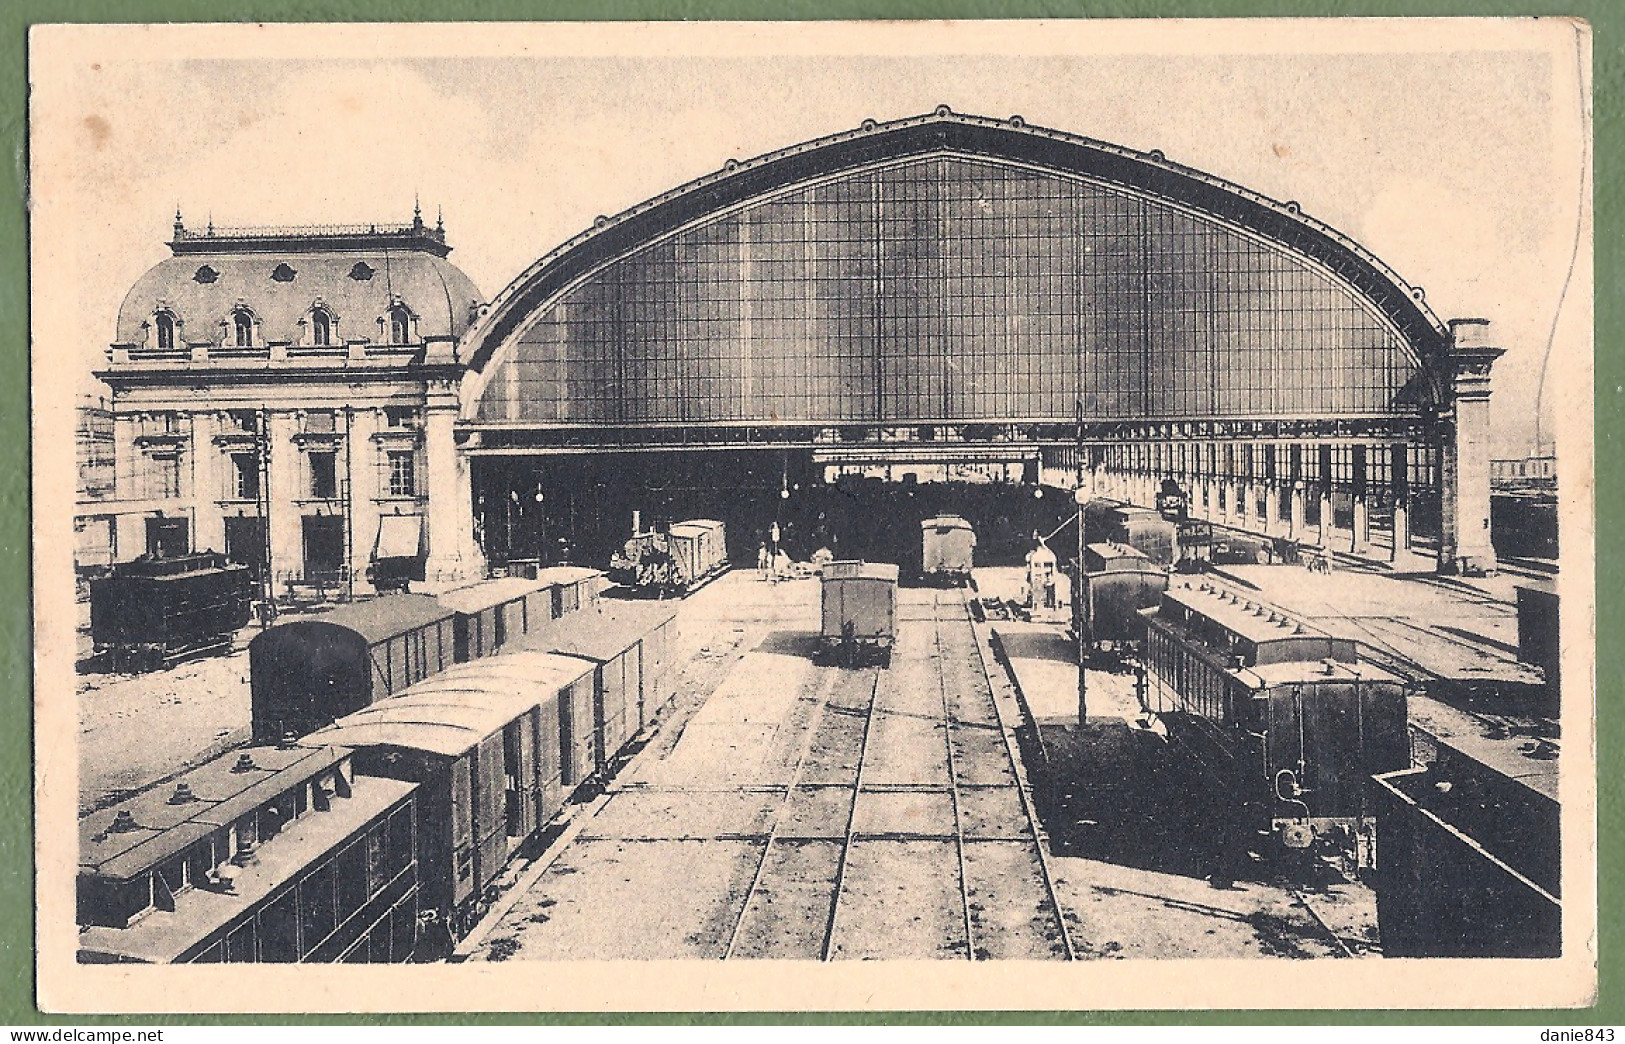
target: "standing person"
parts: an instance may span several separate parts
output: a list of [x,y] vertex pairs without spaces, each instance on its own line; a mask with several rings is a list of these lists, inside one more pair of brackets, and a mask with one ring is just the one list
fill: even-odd
[[766,581],[769,576],[770,559],[767,544],[764,542],[759,545],[757,560],[758,567],[760,574],[760,579]]

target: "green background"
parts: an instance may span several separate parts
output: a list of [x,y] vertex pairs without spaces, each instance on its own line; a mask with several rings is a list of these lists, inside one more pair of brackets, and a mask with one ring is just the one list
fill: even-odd
[[0,752],[0,1024],[127,1025],[344,1024],[780,1023],[922,1023],[1138,1025],[1367,1023],[1377,1025],[1522,1024],[1536,1026],[1625,1024],[1625,931],[1620,913],[1622,795],[1619,748],[1625,725],[1613,708],[1625,660],[1606,638],[1598,642],[1599,730],[1600,1000],[1594,1009],[1550,1012],[1360,1011],[1383,998],[1351,994],[1343,1012],[1115,1013],[1070,1012],[607,1016],[535,1015],[348,1017],[341,1016],[60,1018],[39,1015],[34,1003],[30,698],[31,694],[27,238],[27,26],[46,22],[751,19],[957,18],[1538,15],[1584,17],[1594,26],[1595,177],[1597,265],[1597,467],[1599,635],[1617,634],[1625,576],[1619,531],[1605,521],[1621,517],[1623,467],[1612,464],[1611,451],[1623,436],[1619,406],[1625,395],[1625,360],[1613,349],[1625,328],[1621,312],[1622,161],[1620,101],[1625,84],[1625,3],[1609,0],[1565,4],[1439,0],[1433,2],[1318,0],[1119,0],[1113,4],[1043,0],[611,0],[601,3],[422,0],[327,0],[323,2],[229,2],[225,0],[111,0],[53,3],[12,0],[0,7],[0,136],[7,162],[0,163],[0,373],[13,375],[0,381]]

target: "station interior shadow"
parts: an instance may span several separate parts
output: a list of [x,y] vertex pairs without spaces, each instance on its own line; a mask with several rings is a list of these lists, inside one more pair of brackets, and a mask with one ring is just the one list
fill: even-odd
[[768,654],[784,655],[812,660],[818,659],[821,649],[821,635],[817,632],[794,630],[776,630],[768,633],[753,651]]
[[1261,875],[1245,853],[1248,840],[1212,788],[1203,785],[1185,765],[1182,754],[1157,734],[1114,716],[1090,717],[1084,727],[1042,725],[1047,760],[1029,760],[1036,809],[1056,856],[1089,859],[1126,867],[1222,883]]

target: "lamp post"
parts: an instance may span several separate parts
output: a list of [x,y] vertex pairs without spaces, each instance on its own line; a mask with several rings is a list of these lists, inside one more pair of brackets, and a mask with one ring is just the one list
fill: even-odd
[[1085,469],[1083,435],[1083,404],[1080,396],[1076,401],[1075,459],[1076,483],[1074,498],[1077,509],[1077,542],[1076,575],[1071,594],[1076,644],[1078,719],[1080,732],[1087,723],[1086,646],[1084,631],[1084,605],[1080,600],[1086,597],[1086,588],[1084,554],[1085,548],[1085,505],[1087,498],[1084,481]]

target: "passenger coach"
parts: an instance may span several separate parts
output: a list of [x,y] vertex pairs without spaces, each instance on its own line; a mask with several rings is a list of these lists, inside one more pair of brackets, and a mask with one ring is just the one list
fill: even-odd
[[1408,768],[1410,761],[1406,684],[1360,657],[1356,643],[1318,630],[1305,622],[1216,585],[1170,587],[1156,612],[1147,614],[1146,664],[1149,707],[1166,722],[1171,740],[1183,749],[1225,812],[1236,815],[1238,828],[1268,830],[1287,849],[1307,849],[1318,839],[1356,851],[1367,866],[1372,861],[1375,826],[1368,788],[1373,775]]

